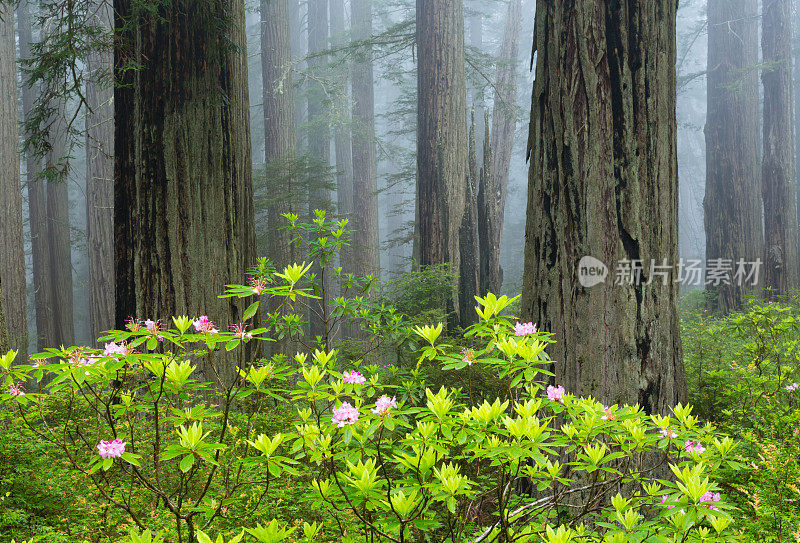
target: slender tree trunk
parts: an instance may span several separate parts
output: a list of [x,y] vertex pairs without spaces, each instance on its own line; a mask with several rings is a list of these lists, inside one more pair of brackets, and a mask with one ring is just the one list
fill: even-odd
[[[89,304],[91,340],[96,340],[103,332],[114,328],[115,313],[114,292],[114,228],[113,224],[114,182],[113,142],[114,130],[113,85],[111,80],[113,69],[113,52],[110,48],[93,52],[89,56],[87,64],[88,76],[86,87],[88,110],[86,116],[86,165],[87,237],[89,268]],[[113,28],[113,12],[110,4],[104,0],[93,0],[90,4],[90,13],[95,16],[89,22],[110,32]]]
[[[305,56],[307,40],[303,34],[301,20],[302,22],[301,0],[290,0],[289,12],[290,22],[291,57],[293,62],[298,64],[297,70],[299,68],[300,60]],[[303,132],[300,127],[304,120],[305,116],[304,101],[300,100],[294,100],[294,111],[295,131],[297,143],[297,149],[301,149],[304,145]]]
[[[353,214],[353,160],[351,148],[350,121],[350,105],[348,89],[349,69],[349,63],[344,61],[343,66],[336,68],[341,70],[336,81],[342,85],[336,89],[337,94],[334,136],[337,188],[337,207],[338,215],[352,220]],[[330,0],[330,19],[331,47],[340,49],[346,42],[345,9],[343,0]],[[341,265],[346,272],[354,272],[350,246],[342,249],[340,257]]]
[[[352,66],[353,121],[354,127],[352,140],[354,213],[353,255],[356,275],[376,275],[380,273],[377,177],[374,117],[374,86],[371,45],[365,45]],[[354,41],[368,40],[372,33],[372,0],[352,0],[352,37]]]
[[477,163],[477,150],[475,130],[475,119],[473,112],[469,134],[469,146],[467,190],[465,200],[465,208],[459,233],[460,274],[459,279],[459,297],[464,303],[460,304],[460,312],[459,317],[461,326],[465,327],[477,321],[477,315],[474,309],[474,305],[470,303],[479,293],[479,276],[478,261],[479,255],[477,222],[478,224],[476,187],[480,173]]
[[[51,254],[49,250],[45,182],[40,180],[41,162],[32,149],[26,153],[26,176],[32,256],[35,316],[37,336],[37,350],[42,351],[47,347],[58,346],[55,332],[55,316],[53,298]],[[28,0],[20,0],[17,9],[17,19],[20,47],[20,55],[22,59],[31,59],[32,29]],[[23,82],[22,90],[23,114],[26,121],[30,119],[36,96],[36,89],[32,88],[26,78]]]
[[[706,192],[704,201],[707,261],[718,259],[730,260],[733,269],[740,258],[750,262],[762,257],[763,244],[759,162],[759,130],[758,81],[755,67],[758,62],[758,28],[756,0],[708,0],[708,110],[705,130],[706,144]],[[708,287],[717,290],[712,308],[723,314],[740,307],[745,299],[746,287],[731,279],[730,284]]]
[[[483,118],[485,111],[485,97],[483,91],[484,85],[476,83],[472,85],[470,100],[473,110],[479,123],[475,128],[476,134],[475,138],[476,148],[476,156],[483,156],[483,144],[485,139]],[[469,28],[469,44],[473,51],[477,53],[482,52],[483,44],[483,15],[477,10],[471,13],[468,18]]]
[[418,61],[417,202],[419,221],[419,263],[423,266],[448,263],[455,276],[450,310],[457,320],[460,313],[460,302],[458,298],[458,277],[460,273],[459,232],[466,206],[467,180],[467,153],[466,90],[464,64],[464,23],[461,0],[417,0],[416,9]]
[[[4,304],[0,303],[0,354],[6,354],[10,348],[8,331],[4,308],[3,307]],[[2,282],[2,277],[0,277],[0,298],[1,300],[3,295]]]
[[[280,271],[292,263],[291,236],[285,228],[287,221],[282,215],[293,211],[292,202],[296,181],[293,175],[296,144],[291,66],[291,47],[289,17],[289,0],[261,0],[262,71],[265,137],[265,160],[268,170],[274,177],[269,181],[271,203],[267,211],[269,235],[268,255]],[[280,342],[273,351],[289,354],[287,342]],[[277,311],[280,300],[270,299],[269,312]]]
[[[308,86],[308,107],[307,114],[309,130],[307,136],[309,156],[325,171],[311,181],[318,183],[321,179],[326,179],[330,162],[330,143],[329,110],[326,104],[325,89],[319,80],[322,76],[327,63],[327,56],[316,56],[308,60],[308,70],[314,79]],[[308,0],[308,54],[312,55],[328,49],[329,24],[327,0]],[[311,337],[327,337],[327,297],[329,293],[327,287],[319,300],[310,299],[309,326]],[[309,217],[313,218],[314,209],[327,209],[330,205],[330,196],[327,188],[313,185],[309,190]],[[317,275],[318,282],[329,285],[327,269],[324,275],[317,265],[311,271]]]
[[[574,3],[564,0],[537,3],[534,43],[537,61],[533,88],[529,146],[530,163],[522,315],[554,335],[556,342],[548,348],[555,365],[555,381],[576,395],[590,395],[607,404],[639,403],[647,413],[663,413],[686,396],[674,278],[651,275],[649,263],[675,265],[678,257],[678,204],[676,100],[676,3],[653,0],[622,0],[613,4]],[[579,261],[591,254],[612,271],[603,283],[587,288],[578,281]],[[616,264],[627,261],[643,261],[642,281],[614,283]]]
[[762,55],[765,66],[762,76],[764,89],[763,156],[763,180],[765,255],[765,286],[778,294],[786,294],[788,290],[798,286],[798,229],[793,149],[792,61],[791,56],[792,31],[791,26],[791,0],[765,0],[763,4],[762,25]]
[[488,220],[492,223],[488,232],[488,245],[486,260],[486,277],[485,292],[499,292],[503,282],[503,271],[500,265],[500,255],[506,198],[508,187],[510,162],[513,150],[517,115],[517,63],[522,15],[521,10],[521,0],[511,0],[507,10],[503,39],[499,53],[495,79],[496,85],[491,135],[492,169],[492,193],[496,195],[496,204],[488,203],[496,206],[496,215],[490,212]]
[[[115,63],[120,84],[115,89],[115,238],[126,242],[116,244],[116,317],[118,327],[129,317],[166,319],[175,314],[207,315],[222,329],[241,321],[246,302],[218,298],[228,282],[245,280],[246,269],[255,261],[255,244],[244,11],[243,2],[226,0],[213,3],[178,0],[161,7],[156,14],[141,14],[133,21],[135,0],[114,0],[115,23],[122,46],[116,49]],[[246,354],[239,350],[237,360],[227,357],[213,368],[223,380],[230,379]],[[143,65],[136,73],[123,69],[130,60]],[[214,371],[204,367],[206,379],[214,380]]]
[[25,259],[23,238],[17,99],[16,52],[14,25],[14,10],[12,4],[2,3],[0,7],[0,166],[0,261],[0,275],[4,288],[0,297],[0,303],[4,308],[9,343],[12,349],[22,350],[22,361],[27,360],[27,336]]
[[479,291],[482,296],[489,292],[498,294],[502,281],[502,270],[500,266],[499,235],[502,229],[498,223],[500,215],[498,200],[498,191],[495,177],[493,173],[493,148],[490,142],[490,136],[488,115],[484,118],[485,132],[483,167],[480,173],[477,201],[478,217],[478,232],[480,252],[479,261]]

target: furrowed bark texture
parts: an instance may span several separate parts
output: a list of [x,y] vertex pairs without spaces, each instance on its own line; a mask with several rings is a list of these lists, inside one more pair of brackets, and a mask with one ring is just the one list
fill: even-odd
[[[737,260],[754,261],[763,255],[762,213],[760,186],[761,173],[759,169],[760,149],[757,63],[758,59],[758,33],[757,2],[753,0],[708,0],[708,29],[707,118],[705,130],[706,148],[706,191],[704,201],[704,213],[707,259],[731,259],[734,267]],[[745,285],[732,280],[730,285],[709,286],[717,292],[711,308],[721,313],[727,313],[742,306],[746,295]]]
[[[218,298],[227,283],[244,281],[247,268],[255,261],[254,217],[243,3],[230,0],[176,1],[160,9],[157,17],[145,15],[131,21],[133,0],[115,0],[115,25],[118,30],[128,21],[114,60],[121,85],[115,88],[115,203],[117,326],[122,326],[128,317],[167,319],[174,314],[207,315],[223,329],[241,320],[245,302]],[[230,378],[244,351],[237,350],[219,370],[222,378]],[[123,70],[128,60],[144,64],[137,72]],[[229,21],[227,29],[220,21]]]
[[764,88],[763,131],[763,182],[765,257],[765,286],[778,294],[786,294],[789,289],[798,287],[798,226],[795,200],[793,142],[792,71],[791,45],[792,39],[790,0],[766,0],[763,4],[762,56],[765,67],[762,73],[762,80]]
[[[374,99],[373,62],[371,45],[366,45],[353,63],[351,72],[353,105],[352,113],[354,126],[352,138],[353,176],[353,240],[352,255],[357,276],[378,275],[380,271],[377,184],[377,165],[374,120]],[[369,40],[372,33],[372,17],[371,0],[352,0],[352,40]]]
[[497,196],[499,192],[495,184],[496,180],[493,174],[493,148],[490,142],[490,135],[488,114],[484,118],[485,133],[483,165],[480,173],[477,200],[478,233],[480,250],[479,261],[479,291],[482,297],[489,292],[499,294],[502,281],[502,269],[500,265],[499,235],[502,229],[498,222],[500,218],[500,210]]
[[11,348],[23,350],[22,362],[27,360],[27,335],[25,259],[23,237],[17,100],[16,53],[14,26],[14,10],[12,5],[4,3],[0,5],[0,166],[0,261],[0,275],[4,287],[0,298],[5,314],[9,343]]
[[[5,354],[10,348],[9,342],[8,333],[7,323],[3,306],[5,304],[0,304],[0,353]],[[4,296],[3,295],[2,282],[2,277],[0,277],[0,297]]]
[[[32,149],[26,153],[26,177],[32,256],[35,316],[38,351],[58,345],[55,334],[55,318],[52,286],[51,257],[49,248],[46,203],[45,182],[39,178],[42,170],[41,162]],[[28,0],[21,0],[17,6],[17,19],[20,47],[20,58],[25,59],[31,58],[32,30]],[[26,121],[30,119],[37,93],[24,78],[22,88],[23,115]]]
[[[114,290],[114,229],[113,225],[114,199],[114,124],[113,85],[111,78],[113,73],[113,52],[110,48],[90,53],[87,64],[88,76],[86,87],[88,110],[86,116],[86,175],[87,237],[89,268],[89,310],[91,338],[95,341],[103,332],[114,328],[115,315]],[[112,6],[106,0],[96,0],[90,3],[91,24],[111,31],[113,27],[113,17]]]
[[[261,0],[262,66],[265,138],[265,161],[270,172],[275,172],[276,178],[270,182],[272,202],[268,209],[269,247],[269,257],[281,271],[292,262],[291,235],[284,228],[288,223],[282,215],[293,211],[291,198],[295,181],[292,177],[291,162],[296,157],[296,145],[293,90],[291,72],[291,47],[288,0]],[[280,342],[272,351],[288,353],[288,342]],[[280,303],[280,299],[270,299],[269,311],[274,312]]]
[[461,0],[417,0],[416,9],[418,62],[417,209],[419,228],[419,264],[423,266],[448,263],[455,276],[450,310],[457,320],[459,315],[458,278],[460,274],[459,232],[465,209],[467,186],[467,152],[466,90],[464,60],[464,23]]
[[[611,4],[599,1],[573,2],[557,0],[537,3],[534,46],[537,55],[529,139],[530,164],[522,311],[523,319],[537,322],[541,329],[555,334],[556,343],[547,349],[555,364],[555,380],[573,394],[590,395],[605,403],[638,403],[649,413],[663,412],[686,397],[676,303],[677,286],[669,276],[666,283],[644,271],[642,283],[613,285],[615,264],[623,259],[675,263],[678,256],[678,200],[676,138],[675,24],[677,3],[658,0],[624,0]],[[611,268],[606,282],[587,289],[578,282],[578,263],[584,255],[593,255]]]
[[513,150],[517,115],[517,63],[522,16],[521,0],[511,0],[507,11],[502,44],[498,56],[498,63],[496,71],[496,90],[492,120],[491,140],[492,154],[492,194],[496,194],[496,215],[489,229],[490,262],[487,262],[485,291],[499,293],[503,280],[503,271],[500,265],[500,255],[506,198],[509,178],[510,163]]

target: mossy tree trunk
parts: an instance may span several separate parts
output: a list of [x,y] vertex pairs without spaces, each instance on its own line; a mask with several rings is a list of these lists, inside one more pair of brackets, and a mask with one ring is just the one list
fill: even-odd
[[[227,283],[244,281],[247,268],[255,262],[253,195],[243,2],[228,0],[176,1],[160,7],[157,14],[135,12],[135,0],[114,0],[115,26],[120,36],[120,46],[116,50],[115,64],[120,84],[115,89],[115,210],[117,326],[122,326],[128,317],[168,319],[174,314],[207,315],[223,329],[242,320],[244,302],[218,298]],[[235,374],[234,359],[225,359],[232,363],[216,368],[223,380]],[[126,70],[130,63],[141,63],[140,71]]]
[[[706,191],[703,205],[706,237],[706,260],[721,259],[730,260],[733,270],[740,259],[754,263],[763,254],[762,209],[760,186],[761,173],[759,169],[760,149],[757,63],[758,59],[758,33],[757,2],[753,0],[708,0],[708,48],[706,146]],[[715,290],[711,308],[724,314],[741,307],[746,295],[746,285],[732,279],[729,284],[708,287]]]
[[[86,97],[88,105],[86,116],[86,173],[87,239],[89,266],[89,287],[88,285],[91,340],[95,341],[103,332],[114,328],[115,313],[114,292],[114,233],[113,226],[114,180],[113,144],[114,128],[113,86],[111,78],[113,71],[113,50],[107,49],[90,53],[87,64],[88,76],[86,87]],[[93,0],[89,5],[92,25],[111,31],[113,27],[113,12],[110,4],[103,0]]]
[[[522,307],[523,319],[537,322],[542,330],[553,332],[556,342],[548,350],[555,363],[555,380],[573,394],[590,395],[605,403],[638,403],[649,413],[663,412],[686,397],[676,301],[678,288],[671,275],[665,282],[645,270],[639,283],[614,285],[615,263],[626,260],[675,264],[678,256],[678,191],[676,141],[676,3],[657,0],[623,0],[614,3],[554,1],[537,3],[534,45],[537,62],[533,89],[529,144],[530,165]],[[578,281],[578,263],[586,255],[593,255],[611,269],[606,282],[587,289]]]
[[[0,172],[0,276],[4,286],[0,300],[0,304],[4,308],[10,347],[27,353],[27,328],[25,259],[23,238],[17,98],[16,53],[14,26],[14,10],[12,4],[0,3],[0,164],[2,168]],[[0,335],[4,332],[0,322]],[[27,356],[20,358],[25,361]]]
[[464,60],[464,21],[461,0],[416,0],[416,24],[418,61],[417,162],[417,199],[419,264],[423,267],[438,264],[449,264],[455,276],[450,310],[457,322],[460,314],[459,288],[460,263],[459,232],[466,207],[468,147],[467,136],[465,67]]
[[793,146],[792,62],[791,51],[792,36],[790,0],[768,0],[763,3],[762,24],[762,57],[765,66],[761,76],[764,88],[763,129],[763,186],[765,253],[765,286],[777,294],[786,294],[788,290],[798,286],[798,229],[795,186]]

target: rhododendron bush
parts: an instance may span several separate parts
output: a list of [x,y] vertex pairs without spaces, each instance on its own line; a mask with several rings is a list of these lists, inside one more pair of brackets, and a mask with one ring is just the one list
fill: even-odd
[[[280,320],[297,329],[296,301],[316,294],[305,283],[310,266],[302,263],[268,275],[262,271],[247,285],[231,285],[226,295],[252,299],[241,323],[214,323],[214,315],[181,316],[163,320],[131,321],[127,329],[109,332],[101,349],[79,347],[52,349],[15,364],[13,351],[0,358],[2,409],[13,410],[39,439],[48,442],[93,485],[103,505],[124,512],[132,526],[126,541],[214,542],[345,541],[547,542],[708,541],[729,539],[734,534],[724,495],[711,479],[714,471],[733,460],[733,442],[697,420],[688,407],[676,406],[672,414],[644,414],[638,406],[604,405],[591,398],[578,398],[552,380],[546,350],[550,336],[503,313],[513,300],[492,295],[476,299],[480,321],[459,337],[444,337],[442,324],[411,327],[407,333],[417,339],[417,368],[400,369],[348,359],[324,345],[293,357],[253,358],[229,380],[218,377],[230,351],[272,340]],[[299,483],[306,486],[303,525],[255,515],[279,486]],[[462,378],[468,387],[426,387],[419,376],[433,366]],[[278,432],[265,432],[269,409],[289,410],[291,422]],[[500,385],[493,390],[473,390],[473,372],[493,374]],[[258,316],[264,296],[281,298],[277,313]],[[49,415],[52,405],[60,406],[59,417]],[[162,521],[165,514],[172,518],[171,528]]]

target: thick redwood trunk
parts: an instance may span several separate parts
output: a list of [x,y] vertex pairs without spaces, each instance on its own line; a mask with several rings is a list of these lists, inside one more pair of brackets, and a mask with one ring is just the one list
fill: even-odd
[[[113,87],[111,79],[113,68],[113,50],[106,49],[90,53],[87,64],[88,76],[86,87],[86,94],[88,109],[86,116],[86,175],[87,235],[89,274],[89,307],[90,329],[92,341],[96,340],[104,331],[113,329],[115,317],[114,288],[114,233],[113,226],[114,180],[113,144],[114,128]],[[93,0],[90,4],[91,24],[110,32],[113,28],[113,12],[110,4],[103,0]]]
[[[139,19],[131,22],[135,0],[115,0],[115,28],[130,23],[120,37],[115,60],[120,85],[115,88],[115,206],[117,325],[122,326],[128,317],[168,319],[172,314],[207,315],[223,329],[241,320],[244,303],[218,298],[226,283],[244,281],[247,268],[255,261],[253,193],[250,148],[249,109],[243,3],[232,0],[210,2],[176,1],[160,8],[157,15],[141,14]],[[122,70],[129,61],[143,64],[137,72]],[[218,369],[223,378],[233,375],[233,364]]]
[[461,0],[417,0],[416,11],[418,60],[417,187],[417,209],[419,228],[419,262],[421,266],[447,263],[456,277],[450,309],[457,320],[460,313],[460,302],[458,298],[458,278],[460,274],[459,233],[465,209],[467,189],[467,153],[466,90],[464,60],[464,23]]
[[[704,202],[707,259],[725,259],[733,261],[733,266],[740,258],[751,262],[763,256],[759,159],[758,80],[755,66],[758,61],[758,39],[757,8],[755,0],[710,0],[708,6],[708,110],[705,130],[706,142],[706,190]],[[730,285],[713,286],[716,291],[713,308],[722,313],[726,313],[741,306],[745,299],[746,287],[732,280]]]
[[477,314],[474,310],[474,304],[470,303],[479,293],[479,255],[478,216],[476,188],[481,174],[477,162],[477,153],[475,120],[473,112],[469,134],[468,176],[465,200],[465,207],[459,232],[460,273],[459,280],[459,299],[464,302],[460,306],[459,318],[461,326],[465,327],[477,321]]
[[[605,403],[638,403],[649,413],[663,412],[686,396],[681,353],[674,275],[663,280],[650,272],[650,262],[676,264],[678,256],[678,190],[676,144],[676,3],[653,0],[622,0],[613,4],[574,3],[564,0],[537,3],[535,35],[536,73],[533,91],[529,146],[530,165],[522,310],[523,319],[537,322],[542,330],[554,333],[556,342],[547,349],[555,364],[555,380],[571,393],[592,396]],[[602,261],[611,270],[605,282],[589,288],[579,283],[578,264],[588,254]],[[644,261],[643,281],[614,285],[617,262]]]
[[792,37],[790,0],[770,0],[763,3],[762,55],[765,66],[762,76],[764,89],[763,154],[763,178],[765,261],[765,286],[778,294],[786,294],[789,289],[798,287],[798,229],[795,186],[793,147],[792,66],[791,49]]
[[[23,354],[27,352],[26,281],[23,236],[17,101],[16,52],[14,26],[14,11],[11,4],[1,3],[0,8],[0,166],[0,261],[0,276],[4,285],[0,302],[4,308],[10,347],[21,350]],[[24,356],[20,359],[24,361],[28,358]]]

